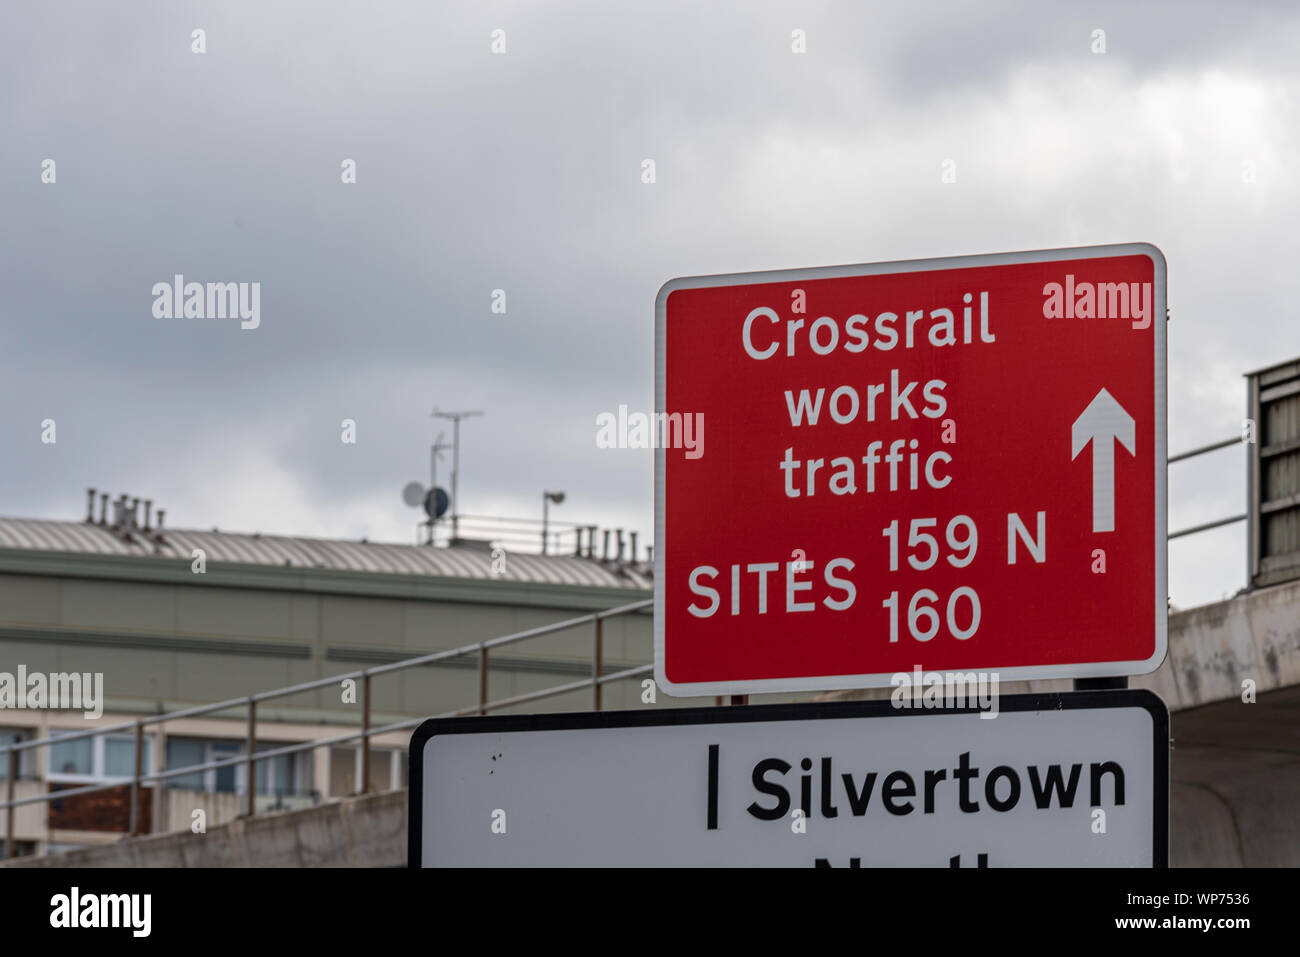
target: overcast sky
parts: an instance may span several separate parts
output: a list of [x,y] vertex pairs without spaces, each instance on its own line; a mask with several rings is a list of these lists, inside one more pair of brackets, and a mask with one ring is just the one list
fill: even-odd
[[[639,529],[647,539],[652,525],[652,453],[595,447],[597,413],[653,407],[653,297],[674,276],[1130,241],[1155,242],[1169,260],[1170,453],[1238,434],[1246,400],[1242,373],[1300,354],[1297,200],[1300,8],[1286,3],[1011,4],[411,2],[42,3],[8,2],[0,49],[0,395],[4,403],[0,514],[80,519],[87,485],[154,498],[176,526],[413,541],[416,513],[399,499],[406,481],[427,478],[432,406],[485,410],[462,428],[462,511],[538,518],[543,487],[569,493],[554,517]],[[1215,600],[1245,584],[1244,527],[1238,525],[1171,544],[1171,591],[1178,606]],[[261,327],[154,319],[151,287],[179,272],[191,280],[261,282]],[[1170,467],[1171,529],[1244,511],[1244,458],[1236,448]],[[356,445],[340,442],[342,419],[357,421]],[[492,290],[506,290],[507,314],[491,313]],[[57,443],[40,442],[45,418],[57,421]],[[356,185],[341,183],[343,160],[356,160]],[[492,30],[505,30],[506,54],[491,53]],[[44,159],[56,160],[56,183],[41,183]],[[806,31],[806,54],[791,52],[794,29]],[[196,28],[206,30],[206,54],[191,52]],[[656,162],[655,184],[640,181],[645,158]],[[955,161],[956,183],[940,180],[946,159]]]

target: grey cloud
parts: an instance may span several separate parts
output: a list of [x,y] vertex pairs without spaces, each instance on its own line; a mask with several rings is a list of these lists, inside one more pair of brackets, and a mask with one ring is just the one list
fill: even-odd
[[[1208,442],[1238,424],[1240,387],[1204,385],[1300,351],[1290,305],[1295,291],[1292,173],[1298,15],[1286,5],[1096,4],[1059,12],[1053,5],[661,4],[412,4],[133,4],[131,18],[93,4],[14,4],[0,46],[0,402],[0,442],[10,452],[0,485],[5,513],[77,516],[85,483],[158,490],[179,522],[240,527],[245,513],[311,523],[269,530],[351,534],[361,526],[405,533],[400,484],[425,475],[433,403],[489,410],[464,433],[465,506],[534,514],[542,485],[566,487],[565,518],[596,512],[649,531],[650,456],[594,449],[596,412],[652,403],[652,301],[658,286],[673,275],[1138,239],[1164,246],[1171,266],[1171,448]],[[1177,90],[1193,100],[1216,75],[1274,96],[1255,127],[1218,131],[1197,126],[1233,110],[1188,111],[1185,148],[1134,126],[1141,91]],[[196,281],[261,281],[263,320],[258,331],[151,318],[150,286],[179,272]],[[1172,522],[1238,507],[1235,465],[1213,461],[1176,479]],[[1216,595],[1244,563],[1177,547],[1175,592]],[[241,462],[262,462],[292,482],[246,476],[239,489],[265,487],[265,503],[215,498],[208,490]],[[1241,194],[1231,163],[1266,148],[1255,194]],[[948,154],[959,159],[959,188],[941,192],[936,164]],[[38,422],[48,415],[60,421],[57,449],[39,444]],[[359,447],[340,448],[338,421],[359,420]],[[643,157],[657,160],[659,183],[647,188],[636,177]],[[491,57],[487,33],[504,26],[510,53]],[[39,161],[58,159],[58,186],[39,184]],[[1092,28],[1107,29],[1107,56],[1087,54]],[[189,53],[189,30],[206,28],[209,53]],[[788,52],[794,27],[808,30],[809,55]],[[344,157],[358,161],[357,186],[338,183]],[[492,289],[507,290],[507,316],[488,312]]]

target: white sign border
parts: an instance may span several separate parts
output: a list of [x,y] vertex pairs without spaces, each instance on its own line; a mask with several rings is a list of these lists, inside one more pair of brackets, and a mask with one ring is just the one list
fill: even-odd
[[[1168,645],[1167,506],[1167,269],[1163,251],[1151,243],[1125,243],[861,264],[672,278],[659,289],[655,303],[655,411],[666,411],[666,310],[668,297],[676,290],[853,277],[1018,264],[1141,255],[1152,260],[1155,290],[1153,310],[1155,405],[1156,427],[1154,465],[1155,501],[1155,649],[1147,660],[1043,666],[999,667],[991,664],[974,670],[997,671],[1003,681],[1126,676],[1151,673],[1165,660]],[[700,682],[673,682],[666,679],[664,622],[665,604],[665,450],[660,444],[655,450],[654,676],[658,685],[666,693],[678,697],[889,687],[892,673]]]

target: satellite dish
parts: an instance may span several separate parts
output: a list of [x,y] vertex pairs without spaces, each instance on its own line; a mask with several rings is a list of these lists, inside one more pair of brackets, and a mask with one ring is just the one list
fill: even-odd
[[449,507],[449,495],[442,487],[436,487],[428,492],[424,497],[424,507],[426,512],[431,518],[436,520],[446,513]]
[[425,498],[426,494],[425,490],[419,482],[410,482],[404,488],[402,494],[403,499],[408,506],[415,507],[421,505]]

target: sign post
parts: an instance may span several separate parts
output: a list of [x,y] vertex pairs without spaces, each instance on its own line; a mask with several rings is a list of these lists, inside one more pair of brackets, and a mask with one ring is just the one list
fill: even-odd
[[655,645],[657,682],[673,695],[719,695],[886,686],[894,675],[914,670],[998,671],[1002,679],[1114,677],[1153,671],[1167,654],[1165,259],[1153,245],[1131,244],[671,280],[656,303],[656,502]]

